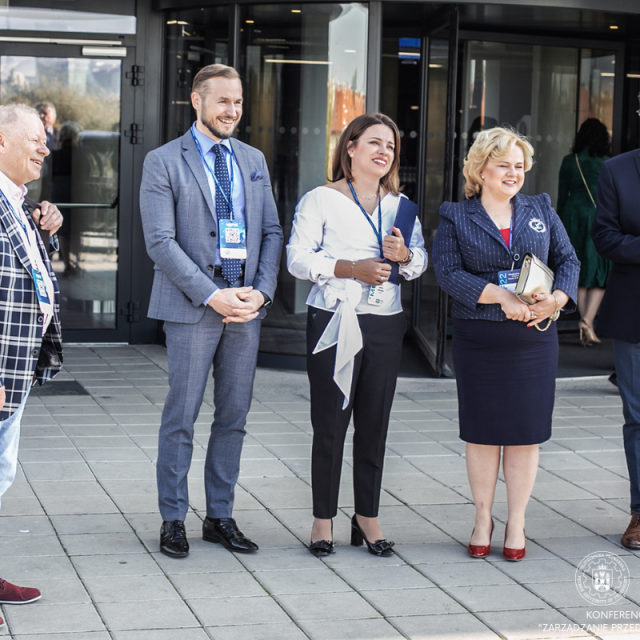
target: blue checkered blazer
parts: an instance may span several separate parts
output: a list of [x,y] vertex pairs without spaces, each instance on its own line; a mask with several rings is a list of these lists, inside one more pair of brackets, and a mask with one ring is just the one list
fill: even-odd
[[553,208],[547,194],[529,196],[518,194],[515,198],[511,252],[497,227],[487,213],[477,197],[458,203],[444,202],[440,209],[441,222],[435,235],[432,251],[432,261],[440,287],[453,297],[452,318],[502,321],[507,319],[499,304],[478,304],[478,299],[488,283],[498,284],[498,271],[511,269],[513,262],[519,263],[526,252],[531,252],[555,272],[555,287],[563,291],[571,298],[564,310],[569,312],[575,310],[580,264],[563,225]]
[[[42,332],[42,317],[31,272],[31,265],[18,228],[18,223],[5,196],[0,191],[0,386],[5,385],[6,401],[0,413],[0,420],[5,420],[17,409],[33,381],[34,372],[39,383],[43,384],[54,377],[62,368],[62,341],[59,314],[59,288],[45,248],[38,232],[36,235],[43,260],[53,281],[55,293],[54,315],[43,337]],[[26,208],[28,222],[35,228],[31,216]]]

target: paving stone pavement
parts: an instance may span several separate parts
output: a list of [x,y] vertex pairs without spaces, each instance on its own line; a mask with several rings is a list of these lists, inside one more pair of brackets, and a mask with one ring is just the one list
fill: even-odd
[[[32,605],[1,607],[6,623],[0,634],[23,640],[465,640],[563,638],[628,638],[640,636],[640,556],[619,546],[620,535],[628,523],[628,484],[621,435],[621,402],[615,389],[604,379],[559,382],[552,440],[542,446],[539,473],[527,518],[527,559],[508,564],[500,555],[506,512],[504,482],[499,482],[494,513],[496,522],[492,553],[485,561],[468,558],[465,548],[473,525],[473,507],[465,473],[464,448],[457,435],[455,384],[451,381],[400,379],[392,413],[380,517],[386,537],[396,540],[396,556],[380,559],[349,545],[349,519],[353,510],[349,444],[346,448],[339,515],[335,520],[336,553],[325,560],[315,559],[305,548],[311,525],[310,431],[307,377],[302,373],[258,370],[234,511],[240,527],[262,547],[258,555],[235,555],[199,537],[205,510],[203,475],[206,440],[213,412],[211,382],[196,427],[194,458],[189,480],[191,508],[186,521],[192,552],[186,560],[169,559],[158,552],[160,518],[157,507],[154,464],[161,411],[167,388],[165,350],[158,346],[103,346],[66,346],[64,370],[58,380],[78,380],[90,396],[32,395],[24,414],[18,478],[2,500],[0,523],[0,576],[12,582],[42,588],[43,598]],[[590,605],[575,589],[576,566],[593,551],[609,551],[622,557],[631,574],[630,587],[618,603],[607,608]]]

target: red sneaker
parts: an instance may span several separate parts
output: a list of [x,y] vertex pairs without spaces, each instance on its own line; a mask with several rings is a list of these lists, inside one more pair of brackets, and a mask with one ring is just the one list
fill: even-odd
[[38,589],[25,587],[21,587],[12,584],[4,580],[0,579],[0,604],[25,604],[33,602],[37,600],[41,597],[41,593]]

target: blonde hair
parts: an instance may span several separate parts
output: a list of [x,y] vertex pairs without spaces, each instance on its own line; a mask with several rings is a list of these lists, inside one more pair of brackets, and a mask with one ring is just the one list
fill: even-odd
[[524,169],[527,173],[532,167],[534,150],[528,139],[513,129],[502,126],[479,132],[464,161],[463,172],[466,181],[464,189],[466,198],[470,198],[476,195],[480,195],[482,191],[482,182],[481,173],[489,160],[500,160],[507,156],[515,144],[521,148],[524,158]]

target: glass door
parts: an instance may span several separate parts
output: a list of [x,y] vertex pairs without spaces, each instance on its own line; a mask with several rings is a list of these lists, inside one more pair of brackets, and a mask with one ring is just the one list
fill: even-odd
[[[423,133],[420,137],[417,195],[422,219],[425,247],[430,255],[434,236],[439,224],[439,207],[444,200],[452,200],[453,188],[455,117],[458,34],[458,11],[454,8],[443,13],[430,23],[422,41],[422,84],[420,129]],[[448,301],[446,294],[440,290],[432,266],[423,275],[414,285],[412,317],[412,328],[419,344],[434,370],[436,376],[444,375],[445,368],[446,321]]]
[[52,255],[52,262],[61,290],[61,321],[66,340],[92,340],[129,341],[129,324],[117,309],[128,301],[130,285],[129,250],[123,251],[122,239],[127,248],[130,233],[122,233],[131,223],[132,187],[129,172],[120,171],[123,161],[128,165],[131,143],[120,134],[131,125],[132,100],[125,100],[126,85],[123,81],[123,71],[132,55],[131,49],[126,57],[101,57],[83,56],[81,46],[23,45],[19,43],[1,43],[0,48],[0,100],[2,104],[20,102],[36,107],[47,129],[47,142],[50,152],[44,163],[40,179],[27,185],[30,198],[54,202],[60,208],[65,222],[59,232],[60,250]]

